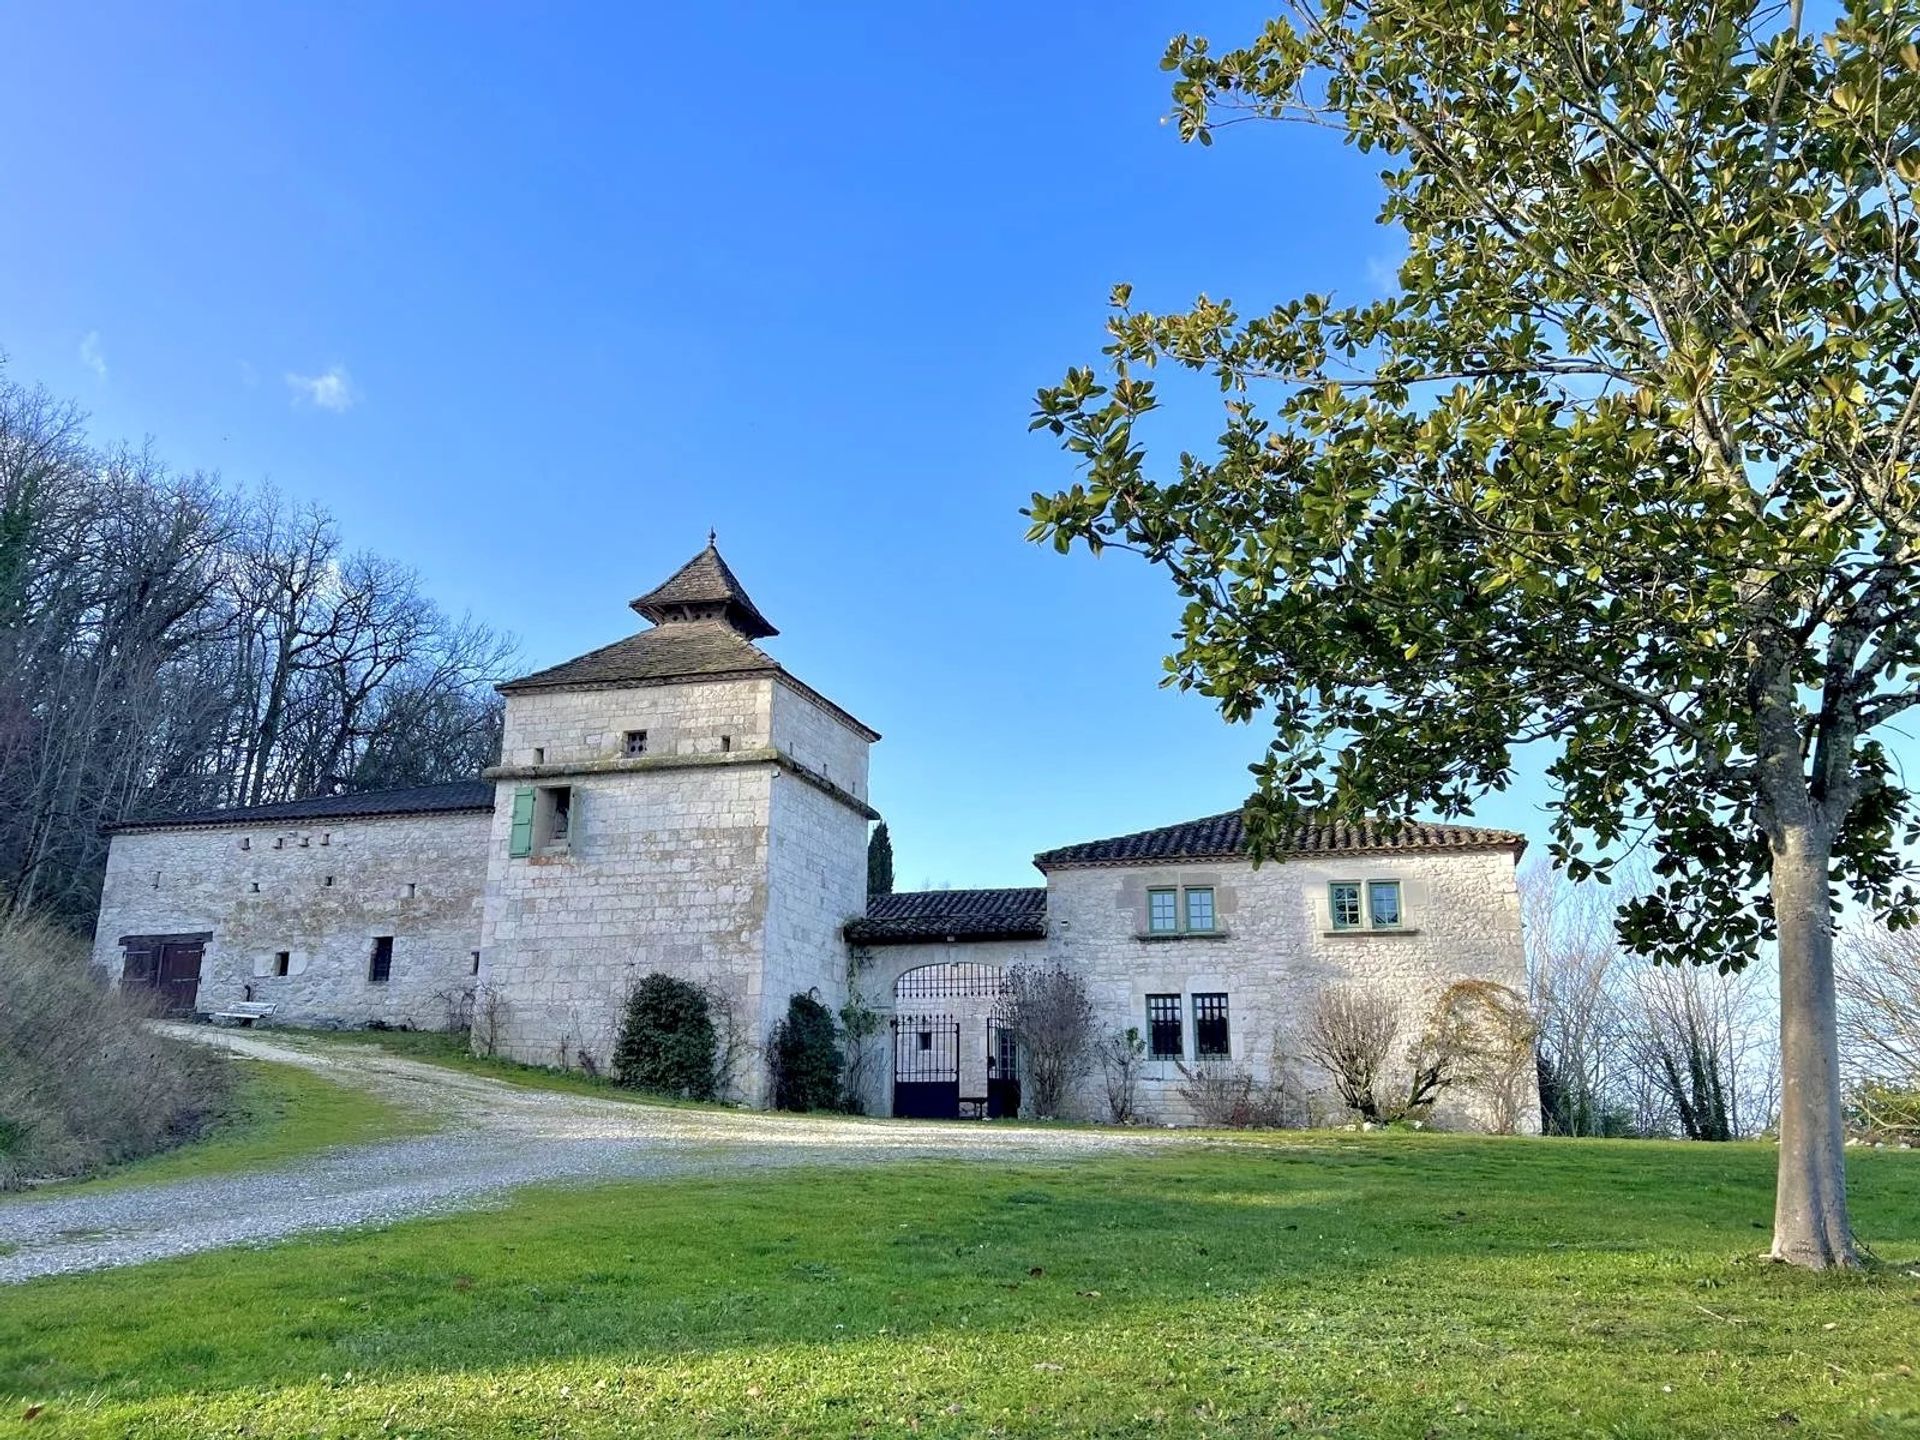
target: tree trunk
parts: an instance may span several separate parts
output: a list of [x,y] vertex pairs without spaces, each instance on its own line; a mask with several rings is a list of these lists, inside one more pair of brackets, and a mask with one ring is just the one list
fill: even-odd
[[1810,827],[1785,830],[1771,841],[1771,891],[1777,924],[1780,978],[1782,1093],[1773,1259],[1817,1269],[1857,1265],[1845,1194],[1844,1132],[1837,1041],[1828,838]]

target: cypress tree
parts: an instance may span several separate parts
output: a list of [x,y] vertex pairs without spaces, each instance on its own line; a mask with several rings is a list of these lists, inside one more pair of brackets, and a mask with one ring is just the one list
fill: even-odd
[[894,889],[893,851],[886,821],[881,821],[871,836],[868,855],[868,896],[891,894]]

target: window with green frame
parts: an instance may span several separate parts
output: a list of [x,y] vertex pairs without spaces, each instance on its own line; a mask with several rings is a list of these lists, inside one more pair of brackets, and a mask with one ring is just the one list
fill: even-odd
[[1185,911],[1185,928],[1190,932],[1212,932],[1216,927],[1213,887],[1189,887],[1184,891]]
[[1179,928],[1178,891],[1171,888],[1148,890],[1148,928],[1150,933],[1159,934],[1177,933]]
[[1367,887],[1368,893],[1369,923],[1372,928],[1382,929],[1399,928],[1402,924],[1401,886],[1399,881],[1369,881]]
[[1357,881],[1339,881],[1329,884],[1329,907],[1332,929],[1340,930],[1361,928],[1363,923],[1361,903],[1361,883]]

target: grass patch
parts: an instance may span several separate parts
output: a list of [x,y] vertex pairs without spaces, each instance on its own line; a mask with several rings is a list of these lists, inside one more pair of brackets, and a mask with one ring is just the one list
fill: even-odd
[[32,1435],[168,1436],[1054,1435],[1664,1436],[1906,1434],[1920,1422],[1920,1155],[1851,1156],[1859,1227],[1891,1263],[1860,1276],[1820,1277],[1764,1263],[1774,1154],[1767,1148],[1399,1135],[1292,1137],[1058,1166],[957,1163],[532,1193],[500,1211],[27,1284],[0,1304],[0,1431],[37,1404]]
[[100,1176],[36,1188],[30,1194],[70,1193],[78,1189],[157,1183],[268,1168],[333,1146],[376,1141],[425,1131],[432,1120],[347,1084],[295,1066],[234,1057],[235,1085],[223,1115],[202,1137],[167,1152],[113,1167]]
[[473,1055],[465,1034],[434,1031],[368,1030],[317,1031],[275,1030],[267,1033],[272,1040],[322,1050],[339,1045],[372,1048],[392,1055],[441,1066],[527,1088],[702,1110],[734,1110],[738,1107],[632,1090],[616,1085],[610,1079],[581,1072]]

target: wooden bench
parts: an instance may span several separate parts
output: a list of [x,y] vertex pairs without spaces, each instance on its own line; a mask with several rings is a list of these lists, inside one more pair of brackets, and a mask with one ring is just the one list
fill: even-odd
[[227,1007],[211,1012],[210,1019],[216,1025],[231,1025],[249,1027],[270,1017],[277,1007],[272,1003],[252,1002],[237,1002]]

